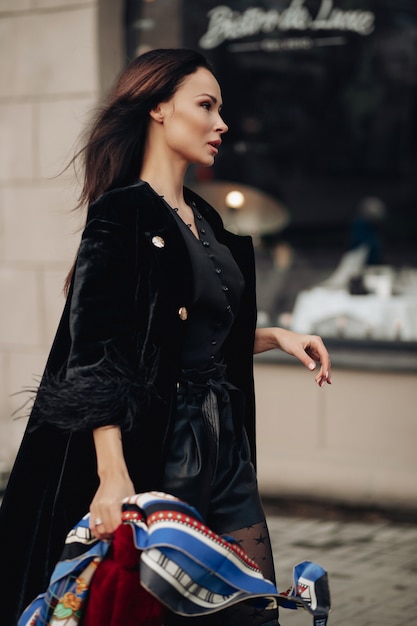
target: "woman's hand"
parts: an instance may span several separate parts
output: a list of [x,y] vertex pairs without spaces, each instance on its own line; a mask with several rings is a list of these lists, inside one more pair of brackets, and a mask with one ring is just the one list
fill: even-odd
[[110,540],[121,521],[121,515],[122,499],[135,494],[134,486],[130,478],[124,458],[120,429],[114,426],[109,426],[96,429],[93,433],[97,459],[97,468],[100,484],[90,506],[90,527],[94,536],[102,540]]
[[106,540],[110,540],[122,520],[121,513],[122,499],[135,493],[133,484],[129,477],[122,474],[107,477],[100,480],[100,484],[90,506],[90,527],[93,535],[99,539]]
[[280,328],[257,328],[255,335],[254,354],[277,348],[297,358],[311,371],[316,370],[317,363],[321,364],[315,379],[320,388],[326,382],[331,385],[331,366],[329,354],[322,340],[319,336],[298,333],[288,330]]

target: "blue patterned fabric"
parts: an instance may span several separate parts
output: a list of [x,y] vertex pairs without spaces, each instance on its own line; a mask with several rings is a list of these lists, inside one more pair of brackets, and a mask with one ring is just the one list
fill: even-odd
[[[177,498],[161,492],[142,493],[124,500],[122,516],[123,523],[131,525],[134,545],[140,552],[140,583],[159,601],[173,611],[182,615],[193,616],[213,613],[242,601],[249,601],[262,608],[280,606],[293,609],[303,608],[313,615],[315,626],[325,626],[330,608],[330,597],[326,572],[319,565],[306,561],[295,566],[293,585],[285,593],[279,593],[274,584],[263,577],[259,568],[231,537],[217,535],[206,526],[196,510]],[[17,626],[72,626],[77,626],[82,616],[90,586],[97,568],[105,557],[110,544],[96,539],[90,534],[88,514],[68,534],[62,556],[52,575],[48,590],[29,605],[20,618]]]

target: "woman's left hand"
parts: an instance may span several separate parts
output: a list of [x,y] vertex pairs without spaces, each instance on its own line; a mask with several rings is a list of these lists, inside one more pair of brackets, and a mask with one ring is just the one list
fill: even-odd
[[283,328],[257,328],[255,335],[255,339],[254,354],[277,348],[297,358],[311,371],[317,370],[317,362],[321,367],[316,375],[315,380],[320,387],[325,383],[331,384],[331,364],[329,354],[320,336],[297,333]]

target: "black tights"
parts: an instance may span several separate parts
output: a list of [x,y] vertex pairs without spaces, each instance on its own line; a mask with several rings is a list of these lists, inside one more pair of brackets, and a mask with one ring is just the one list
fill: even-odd
[[[201,617],[185,617],[169,613],[164,621],[165,626],[278,626],[278,609],[257,609],[245,601],[214,614]],[[221,533],[233,536],[251,559],[255,561],[262,571],[265,578],[275,583],[275,576],[273,559],[268,529],[265,520],[248,527]]]

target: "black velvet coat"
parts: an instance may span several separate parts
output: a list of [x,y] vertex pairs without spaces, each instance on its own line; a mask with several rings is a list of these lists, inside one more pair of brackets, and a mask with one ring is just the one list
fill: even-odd
[[[192,300],[191,264],[185,244],[171,211],[147,183],[141,183],[108,192],[90,206],[77,258],[76,268],[64,310],[29,421],[8,485],[0,512],[1,563],[7,581],[0,586],[3,595],[1,626],[14,626],[23,608],[46,587],[68,531],[87,511],[98,484],[92,429],[107,424],[119,424],[122,430],[126,462],[137,492],[159,488],[167,438],[169,434],[175,397],[178,365],[184,331],[187,323],[184,313]],[[253,345],[256,320],[253,249],[250,237],[239,237],[226,231],[219,216],[212,207],[189,190],[185,190],[186,197],[212,226],[218,240],[229,247],[245,278],[245,288],[240,311],[224,347],[229,381],[244,391],[246,398],[245,424],[255,459],[255,435],[253,381]]]

